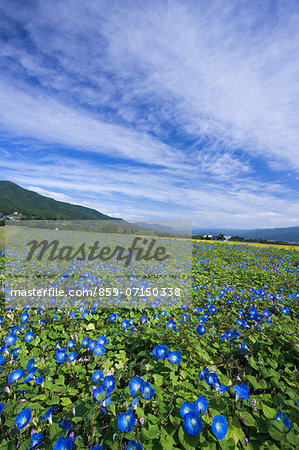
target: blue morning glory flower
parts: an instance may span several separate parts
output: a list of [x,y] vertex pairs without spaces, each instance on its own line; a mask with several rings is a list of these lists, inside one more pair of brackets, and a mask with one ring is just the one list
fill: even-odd
[[35,367],[35,361],[33,358],[29,360],[26,367],[28,373],[29,372]]
[[66,350],[64,347],[62,348],[57,349],[55,357],[55,360],[60,363],[62,363],[67,359],[67,355]]
[[56,345],[52,348],[55,349],[59,348],[59,346],[60,340],[55,344]]
[[44,434],[40,432],[41,433],[33,433],[31,437],[31,442],[28,448],[28,450],[35,449],[42,443],[44,436]]
[[105,391],[103,389],[100,385],[99,387],[95,388],[92,392],[94,401],[98,402],[99,403],[103,400],[99,400],[98,401],[97,396]]
[[28,383],[28,382],[33,380],[36,372],[37,370],[38,369],[34,368],[30,370],[26,375],[24,379],[24,383]]
[[59,425],[63,426],[66,430],[68,433],[72,427],[73,426],[69,424],[66,420],[62,420]]
[[18,326],[14,326],[12,327],[8,330],[9,332],[9,334],[13,334],[18,332],[19,331],[19,327]]
[[122,328],[126,330],[127,329],[129,328],[130,324],[129,320],[124,319],[121,323]]
[[41,375],[37,377],[35,381],[35,384],[43,384],[44,380],[44,377]]
[[183,403],[180,409],[180,413],[182,417],[183,417],[190,412],[193,412],[195,410],[195,406],[193,402],[183,402]]
[[5,342],[7,346],[9,346],[14,345],[17,339],[17,336],[15,334],[11,333],[9,333],[4,339]]
[[215,436],[220,440],[222,440],[226,435],[228,431],[228,425],[226,419],[223,415],[215,415],[212,422],[212,430]]
[[209,373],[209,369],[207,368],[205,368],[200,371],[198,376],[200,381],[206,380],[205,379]]
[[131,432],[134,427],[136,423],[136,420],[134,416],[131,411],[129,411],[125,413],[121,413],[118,417],[118,427],[121,432]]
[[241,346],[240,349],[241,351],[249,348],[247,346],[246,344],[246,341],[244,341]]
[[53,450],[70,450],[73,448],[74,442],[74,438],[62,437],[60,437],[56,442],[53,448]]
[[4,356],[1,354],[0,355],[0,365],[4,364],[5,362]]
[[132,396],[135,396],[138,391],[141,393],[143,392],[144,386],[144,380],[141,378],[137,376],[136,375],[129,383],[129,391]]
[[90,314],[90,312],[88,311],[83,311],[82,314],[82,318],[84,318],[84,319],[88,317]]
[[196,330],[199,335],[204,335],[206,331],[206,327],[202,325],[199,325]]
[[16,416],[15,420],[15,424],[19,430],[23,429],[24,427],[28,425],[28,424],[31,420],[32,416],[30,408],[25,408]]
[[218,381],[218,378],[216,373],[209,373],[206,379],[206,383],[211,386],[215,387],[215,385]]
[[106,397],[102,402],[102,407],[103,405],[102,412],[105,414],[107,414],[107,410],[109,406],[111,403],[111,398],[110,396],[106,396]]
[[92,446],[91,450],[103,450],[102,446],[98,444],[99,445]]
[[168,348],[164,345],[156,345],[153,350],[152,352],[153,356],[157,357],[159,359],[166,359],[169,354]]
[[215,306],[211,306],[209,309],[210,313],[214,315],[217,311],[217,308]]
[[207,411],[208,407],[208,401],[205,397],[201,395],[195,402],[195,410],[197,413],[201,413],[203,414]]
[[100,336],[98,339],[98,344],[105,346],[107,344],[107,340],[106,336]]
[[52,415],[53,411],[57,408],[57,406],[53,406],[55,407],[52,407],[41,417],[39,421],[44,420],[42,419],[47,419],[49,422],[51,426],[52,424]]
[[177,351],[174,351],[170,353],[168,357],[170,363],[175,364],[180,364],[180,363],[182,359],[182,355]]
[[144,315],[141,315],[140,320],[141,323],[147,323],[148,321],[148,317]]
[[269,310],[268,309],[264,309],[262,312],[262,314],[268,318],[269,318],[271,314]]
[[93,349],[94,353],[94,355],[98,356],[102,356],[105,352],[106,350],[104,346],[99,344],[95,344]]
[[77,352],[74,351],[72,352],[68,355],[68,360],[69,362],[73,362],[77,357],[78,356]]
[[117,313],[114,313],[110,315],[109,320],[110,322],[114,322],[119,316],[121,314]]
[[217,386],[216,389],[219,393],[220,394],[224,393],[225,391],[229,391],[229,387],[225,385],[221,384]]
[[88,343],[87,347],[91,350],[93,351],[95,346],[97,343],[97,341],[95,340],[90,340]]
[[280,420],[289,430],[291,426],[291,425],[286,413],[277,413],[275,417],[276,420]]
[[132,402],[129,406],[129,409],[133,409],[136,410],[137,408],[137,407],[139,396],[137,397],[135,397]]
[[15,370],[9,374],[8,379],[8,381],[10,384],[18,380],[23,377],[24,373],[24,370],[22,369],[17,369]]
[[155,391],[151,386],[149,382],[145,382],[144,384],[144,388],[141,396],[142,398],[147,400],[151,400],[155,393]]
[[96,383],[97,383],[101,380],[102,380],[104,375],[103,374],[102,370],[97,370],[93,373],[92,378],[92,380]]
[[135,441],[136,440],[131,440],[125,448],[125,450],[142,450],[143,448],[142,444]]
[[0,405],[0,416],[5,406],[5,404],[3,403],[1,404]]
[[73,348],[75,346],[76,342],[74,340],[70,340],[69,342],[68,340],[67,346],[69,349]]
[[24,337],[25,342],[27,343],[31,343],[35,338],[35,337],[34,333],[30,331],[31,332],[26,333]]
[[103,385],[102,385],[104,389],[105,389],[108,394],[112,392],[115,388],[115,379],[113,375],[109,375],[111,376],[107,376],[104,378]]
[[249,387],[248,387],[243,383],[240,385],[234,385],[233,388],[235,390],[236,394],[236,400],[240,397],[243,399],[248,399],[250,398],[249,393]]
[[232,338],[234,334],[232,330],[227,330],[225,333],[225,338],[230,339]]
[[176,322],[175,321],[170,319],[170,321],[169,319],[165,326],[167,328],[172,328],[170,329],[175,330],[176,326]]
[[88,346],[89,340],[89,338],[84,338],[81,343],[81,346],[86,346],[84,347]]
[[184,415],[183,419],[184,427],[187,433],[192,435],[194,436],[198,436],[202,428],[202,422],[200,418],[196,412],[192,411]]
[[28,312],[23,312],[20,317],[20,322],[22,323],[26,323],[28,321],[29,317],[29,316]]

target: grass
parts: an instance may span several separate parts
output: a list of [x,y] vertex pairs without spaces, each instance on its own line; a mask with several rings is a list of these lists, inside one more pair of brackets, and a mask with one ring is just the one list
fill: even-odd
[[[215,242],[224,244],[235,245],[245,245],[259,247],[275,247],[284,249],[289,250],[299,250],[299,246],[289,245],[268,244],[256,243],[241,242],[223,241],[215,241],[199,240],[195,240],[193,241],[200,242]],[[4,248],[5,244],[4,233],[4,227],[0,227],[0,248]],[[152,236],[148,236],[152,238],[154,237]],[[145,237],[147,236],[143,236],[141,237]]]
[[271,244],[256,243],[250,242],[240,242],[226,241],[200,240],[192,240],[196,242],[213,243],[219,243],[233,245],[244,245],[267,248],[268,247],[280,248],[288,250],[299,250],[299,246],[291,245]]

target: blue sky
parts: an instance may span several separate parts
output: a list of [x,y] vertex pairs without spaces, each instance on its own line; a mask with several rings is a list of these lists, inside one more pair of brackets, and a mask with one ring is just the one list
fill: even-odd
[[171,1],[31,0],[0,0],[0,177],[54,198],[95,208],[107,214],[131,220],[192,220],[194,227],[269,227],[298,225],[299,213],[298,203],[299,137],[298,117],[299,105],[299,60],[298,56],[299,28],[299,4],[295,1]]

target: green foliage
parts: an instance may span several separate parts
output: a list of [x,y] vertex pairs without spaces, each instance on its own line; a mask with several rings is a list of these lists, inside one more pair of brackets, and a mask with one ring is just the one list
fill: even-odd
[[37,193],[23,188],[9,181],[0,181],[0,211],[4,214],[9,214],[16,211],[25,215],[31,218],[55,220],[53,219],[71,219],[82,220],[86,219],[93,220],[106,220],[112,218],[92,209],[63,202],[57,201],[51,198],[46,197]]
[[[30,310],[30,321],[25,330],[19,333],[14,347],[21,347],[18,358],[9,363],[10,355],[4,354],[5,364],[1,366],[1,383],[2,401],[6,405],[1,415],[0,427],[2,440],[0,449],[29,448],[31,428],[45,434],[40,449],[52,448],[55,441],[66,433],[60,423],[63,419],[69,422],[76,437],[75,448],[79,449],[101,444],[104,449],[124,449],[131,439],[141,442],[144,449],[160,450],[226,449],[245,448],[244,440],[248,440],[248,449],[298,449],[298,371],[298,346],[295,339],[298,334],[298,302],[287,298],[295,292],[294,268],[298,257],[296,252],[265,248],[232,247],[221,244],[195,243],[194,247],[193,264],[194,296],[194,306],[206,308],[208,296],[212,298],[217,311],[206,320],[207,332],[199,337],[196,331],[202,311],[184,310],[190,316],[182,320],[182,309],[168,311],[165,317],[159,309],[157,321],[152,310],[99,309],[84,319],[79,311],[75,311],[77,318],[71,319],[69,311],[48,309],[42,315]],[[128,387],[129,381],[136,375],[148,381],[156,392],[151,402],[139,397],[137,409],[132,411],[138,422],[130,433],[121,433],[118,428],[117,419],[120,413],[126,412],[132,400]],[[202,394],[209,402],[208,412],[201,416],[203,427],[199,436],[192,436],[186,432],[180,412],[183,402],[193,402]],[[94,401],[92,395],[92,374],[98,369],[115,376],[116,388],[111,394],[111,404],[104,413],[100,404]],[[254,320],[248,320],[248,327],[240,328],[241,336],[235,339],[219,339],[225,331],[237,329],[236,320],[240,308],[248,312],[248,307],[253,305],[260,312],[265,309],[271,311],[272,325],[263,321],[260,328]],[[25,384],[22,379],[10,385],[10,392],[3,392],[12,369],[25,368],[30,358],[35,358],[37,374],[44,377],[43,386],[32,381]],[[54,345],[60,340],[60,346],[66,346],[70,338],[76,341],[74,349],[78,354],[77,360],[60,364],[55,359]],[[183,357],[179,366],[152,356],[154,345],[165,344],[170,351],[177,350]],[[229,386],[229,391],[220,394],[197,376],[204,367],[217,372],[219,383]],[[81,345],[83,338],[96,339],[103,334],[107,337],[106,353],[100,358]],[[4,319],[0,332],[1,345],[10,328],[19,323],[21,311],[7,311],[2,305],[1,314]],[[224,414],[228,423],[228,433],[220,442],[210,429],[215,414]],[[16,414],[26,407],[31,407],[33,421],[20,432],[14,425]],[[249,386],[250,400],[236,399],[233,386],[241,383]],[[133,334],[123,330],[120,324],[125,317],[132,318],[135,329]],[[286,412],[291,424],[290,429],[274,418],[278,412]],[[52,425],[46,420],[38,421],[51,406],[58,406],[54,412]],[[24,343],[24,334],[30,329],[37,337],[30,343]],[[254,295],[251,289],[262,289],[265,283],[268,287],[265,296]],[[120,317],[112,323],[109,319],[111,312],[120,312]],[[165,326],[170,318],[176,322],[176,331]],[[0,279],[3,284],[4,256],[0,260]],[[276,294],[275,301],[279,309],[274,309],[270,294]],[[146,324],[139,321],[142,313],[150,319]],[[281,314],[281,308],[287,304],[290,314]],[[247,348],[239,349],[245,340]],[[97,400],[101,400],[105,397],[101,393]],[[281,295],[280,287],[285,289]]]

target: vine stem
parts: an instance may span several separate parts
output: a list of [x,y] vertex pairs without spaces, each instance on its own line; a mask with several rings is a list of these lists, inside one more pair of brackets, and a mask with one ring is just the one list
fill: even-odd
[[93,433],[93,429],[94,419],[95,413],[93,413],[91,424],[91,434],[90,443],[89,447],[92,449]]
[[91,409],[92,410],[87,411],[85,415],[83,417],[79,423],[78,428],[75,434],[74,439],[74,443],[76,439],[83,423],[85,419],[90,412],[91,411],[98,409],[99,407],[97,404],[96,406]]
[[157,423],[157,425],[159,425],[166,421],[173,411],[174,409],[173,407],[171,410],[165,418]]

